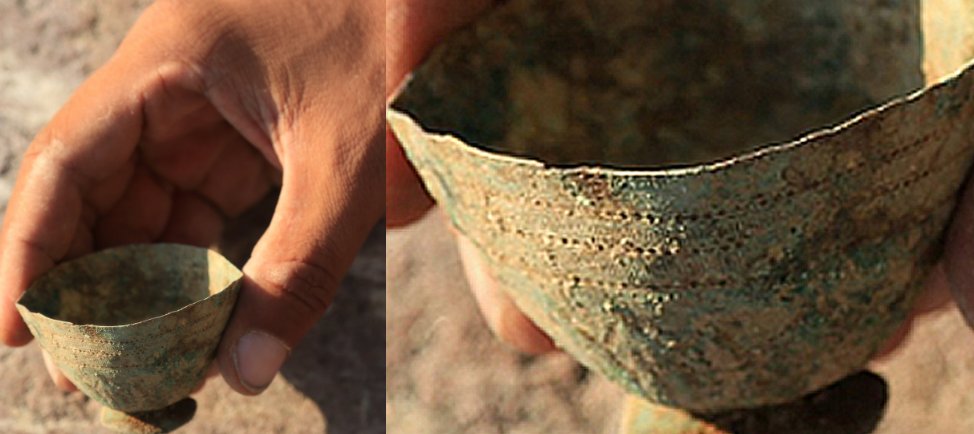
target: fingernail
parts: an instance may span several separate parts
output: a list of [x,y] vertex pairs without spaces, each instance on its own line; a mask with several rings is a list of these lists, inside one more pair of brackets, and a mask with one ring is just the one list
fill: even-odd
[[281,340],[262,331],[255,330],[248,332],[239,339],[234,354],[234,362],[241,385],[253,393],[259,393],[268,387],[288,355],[290,350]]

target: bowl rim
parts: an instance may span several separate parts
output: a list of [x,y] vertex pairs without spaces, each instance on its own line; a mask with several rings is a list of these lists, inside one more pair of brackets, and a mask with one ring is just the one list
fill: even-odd
[[621,168],[612,166],[586,163],[553,164],[532,156],[521,156],[493,150],[481,145],[472,144],[449,132],[433,132],[425,128],[417,117],[391,106],[414,77],[414,73],[407,76],[391,97],[387,99],[386,117],[391,129],[404,148],[408,148],[396,126],[403,123],[408,128],[418,130],[433,141],[441,142],[459,148],[464,152],[480,158],[503,164],[529,169],[553,171],[564,174],[591,173],[622,177],[667,178],[681,178],[710,173],[717,173],[745,163],[755,162],[763,158],[769,158],[804,146],[826,137],[836,136],[846,129],[898,106],[908,104],[918,100],[934,90],[954,84],[965,76],[974,74],[974,57],[969,57],[961,66],[929,83],[908,93],[895,96],[883,103],[862,110],[846,117],[838,123],[817,128],[790,141],[764,143],[753,149],[703,163],[684,165],[669,165],[657,167],[645,167]]
[[[148,323],[158,321],[166,317],[186,311],[200,304],[215,298],[225,296],[239,287],[244,276],[242,271],[228,259],[218,252],[212,249],[179,243],[136,243],[113,247],[92,252],[77,258],[57,264],[46,273],[35,279],[28,288],[17,300],[15,304],[18,311],[40,318],[47,322],[70,328],[81,328],[107,331],[144,325]],[[50,317],[42,313],[33,311],[21,303],[35,283],[44,277],[48,273],[63,265],[88,258],[92,256],[119,250],[147,248],[153,249],[162,247],[175,247],[207,252],[207,255],[214,254],[234,271],[236,275],[230,282],[218,291],[198,300],[171,311],[134,322],[115,325],[102,325],[82,323],[76,323]]]

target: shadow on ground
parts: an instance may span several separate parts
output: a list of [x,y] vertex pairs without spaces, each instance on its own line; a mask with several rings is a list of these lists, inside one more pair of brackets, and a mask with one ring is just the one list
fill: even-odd
[[[288,383],[314,402],[326,417],[328,434],[385,433],[385,235],[384,224],[380,223],[374,228],[344,280],[333,306],[325,316],[305,337],[292,353],[281,373]],[[277,197],[276,193],[268,196],[258,205],[227,226],[219,249],[235,264],[242,266],[272,217]]]

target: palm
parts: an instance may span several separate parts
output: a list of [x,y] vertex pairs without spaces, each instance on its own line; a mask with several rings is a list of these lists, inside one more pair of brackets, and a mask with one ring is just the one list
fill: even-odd
[[[133,87],[117,86],[117,77],[102,70],[85,83],[45,129],[40,132],[26,154],[3,226],[0,271],[5,296],[14,300],[35,278],[58,263],[106,247],[133,243],[174,242],[206,246],[219,239],[225,219],[246,210],[266,194],[279,175],[264,155],[248,142],[226,118],[236,119],[238,125],[248,121],[239,111],[218,109],[200,89],[199,81],[185,68],[169,68],[154,75],[133,98]],[[31,338],[11,304],[0,306],[0,332],[8,333],[7,343],[24,344]],[[216,97],[223,101],[234,99],[225,93]],[[253,141],[266,144],[267,140],[252,136]]]
[[174,83],[166,83],[166,92],[144,102],[144,122],[136,146],[113,147],[131,154],[117,160],[123,162],[107,177],[91,186],[84,199],[79,225],[65,258],[77,256],[99,248],[130,243],[161,242],[176,242],[207,246],[218,240],[225,217],[236,215],[254,204],[267,193],[278,173],[252,144],[246,140],[203,95]]

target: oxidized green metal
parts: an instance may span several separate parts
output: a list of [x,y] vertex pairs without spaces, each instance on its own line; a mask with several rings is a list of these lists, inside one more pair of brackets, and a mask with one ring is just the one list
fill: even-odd
[[[650,401],[702,412],[784,403],[832,383],[862,367],[884,339],[901,323],[925,276],[940,255],[941,238],[974,155],[974,70],[955,61],[972,57],[971,40],[942,33],[970,26],[938,23],[914,1],[817,2],[736,0],[723,2],[511,0],[437,49],[386,113],[389,123],[428,189],[458,229],[479,247],[502,286],[532,319],[581,362]],[[938,49],[964,52],[963,56],[938,56],[927,43],[939,40],[959,41]],[[939,18],[967,22],[971,15],[958,13]]]
[[112,248],[61,264],[37,280],[19,300],[17,307],[34,336],[68,378],[84,393],[107,407],[127,413],[161,410],[185,398],[204,377],[237,298],[242,273],[218,253],[201,248],[171,244],[151,244]]

